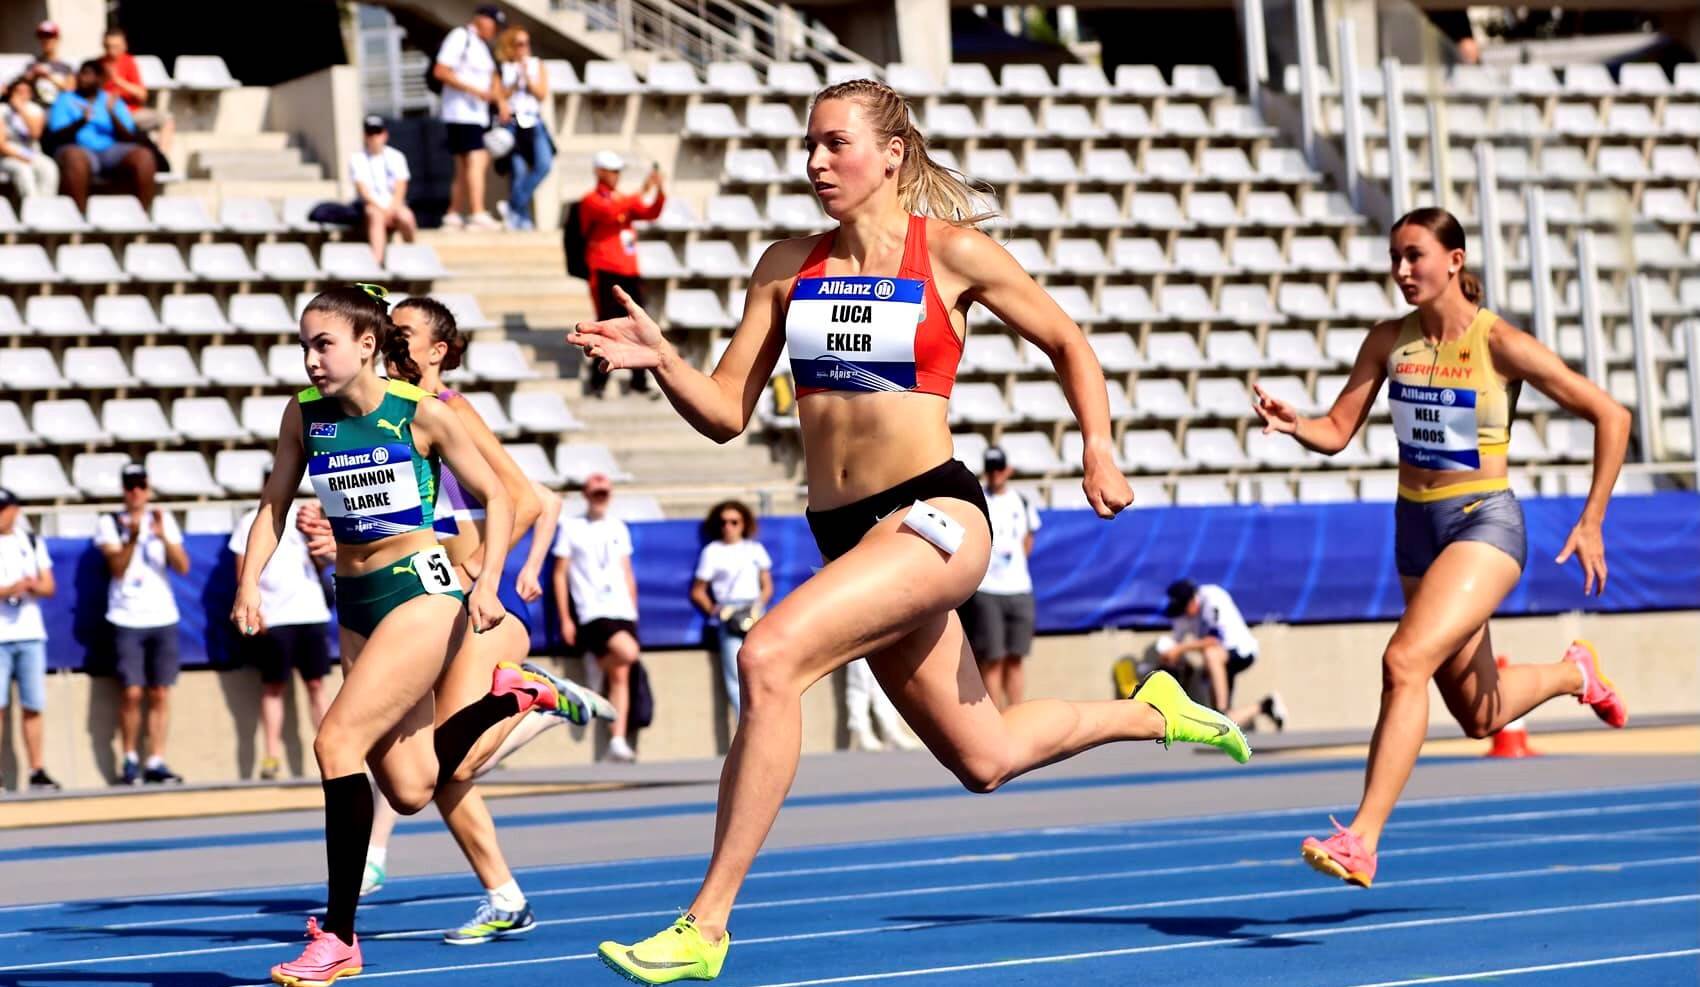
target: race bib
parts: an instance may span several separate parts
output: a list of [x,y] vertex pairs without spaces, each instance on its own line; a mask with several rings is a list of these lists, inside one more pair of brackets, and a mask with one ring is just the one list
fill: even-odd
[[461,589],[454,569],[445,550],[440,547],[435,547],[417,553],[412,559],[412,566],[419,578],[422,586],[428,594],[434,595],[453,592]]
[[916,386],[915,343],[918,325],[925,315],[923,302],[925,282],[919,279],[857,277],[800,278],[796,283],[786,317],[786,336],[794,379],[799,388],[865,392],[911,390]]
[[1475,389],[1428,387],[1391,382],[1389,396],[1401,463],[1433,470],[1465,471],[1480,469]]
[[338,542],[365,542],[422,528],[424,520],[417,479],[412,464],[410,444],[394,443],[375,447],[317,454],[310,458],[307,472]]

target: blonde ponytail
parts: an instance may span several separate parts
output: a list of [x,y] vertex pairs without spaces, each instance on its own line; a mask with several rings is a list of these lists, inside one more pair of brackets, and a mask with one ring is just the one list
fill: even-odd
[[991,186],[969,179],[960,172],[937,163],[928,155],[925,137],[915,125],[907,100],[887,85],[872,79],[855,79],[828,86],[815,94],[811,106],[833,99],[853,100],[864,108],[870,125],[881,143],[896,137],[903,141],[903,156],[897,177],[899,203],[909,213],[941,219],[958,226],[976,226],[997,216]]

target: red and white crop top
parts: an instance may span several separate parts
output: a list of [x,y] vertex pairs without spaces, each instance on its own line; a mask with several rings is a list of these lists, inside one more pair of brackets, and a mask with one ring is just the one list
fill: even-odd
[[910,216],[901,266],[896,277],[823,274],[837,233],[823,237],[802,265],[789,295],[785,319],[786,340],[798,397],[826,391],[875,392],[910,391],[949,397],[964,346],[933,283],[925,216]]

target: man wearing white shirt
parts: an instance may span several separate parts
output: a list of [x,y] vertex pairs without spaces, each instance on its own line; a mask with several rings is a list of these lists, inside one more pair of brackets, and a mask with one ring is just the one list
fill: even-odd
[[434,60],[433,76],[441,85],[440,115],[447,127],[447,144],[454,161],[454,175],[449,208],[441,223],[445,229],[497,229],[501,226],[484,208],[485,179],[491,160],[484,144],[484,135],[492,123],[492,106],[497,110],[498,122],[505,123],[509,115],[490,44],[499,29],[507,24],[506,13],[494,4],[478,5],[469,24],[449,31]]
[[[290,682],[292,669],[299,672],[306,689],[315,728],[322,720],[331,699],[324,683],[332,665],[326,630],[330,617],[320,577],[320,560],[311,555],[299,522],[300,505],[291,505],[275,553],[260,577],[262,632],[242,640],[261,676],[260,714],[265,747],[258,774],[262,780],[275,780],[281,773],[280,751],[284,709],[283,695]],[[259,510],[250,509],[233,530],[227,546],[236,557],[236,571],[241,572],[248,538]]]
[[1165,615],[1172,620],[1172,638],[1158,653],[1163,665],[1174,667],[1191,655],[1200,656],[1211,687],[1212,705],[1243,728],[1251,728],[1259,712],[1269,717],[1278,731],[1284,728],[1287,712],[1280,696],[1272,692],[1259,703],[1231,709],[1233,679],[1256,661],[1259,646],[1236,603],[1225,589],[1215,584],[1200,585],[1183,578],[1168,585]]
[[1024,659],[1030,651],[1035,624],[1035,604],[1028,560],[1040,522],[1038,512],[1024,495],[1008,487],[1013,472],[1002,449],[991,447],[984,455],[986,497],[992,532],[991,557],[978,591],[962,606],[959,613],[991,698],[1001,708],[1021,703],[1024,695]]
[[370,115],[364,118],[364,147],[350,155],[349,167],[350,179],[356,190],[365,218],[368,241],[376,262],[382,266],[390,231],[398,232],[404,242],[413,243],[417,226],[415,217],[405,201],[411,174],[406,158],[399,150],[388,146],[387,127],[382,117]]
[[601,691],[616,708],[607,755],[610,760],[629,761],[636,759],[628,738],[628,717],[631,706],[631,670],[641,654],[637,633],[637,587],[631,561],[633,549],[629,530],[624,522],[607,515],[613,487],[608,476],[596,472],[585,481],[586,516],[561,520],[553,553],[558,561],[553,574],[553,589],[563,641],[588,657],[594,657],[607,682]]
[[[190,564],[173,514],[148,507],[151,492],[145,467],[132,463],[121,470],[124,510],[100,516],[94,542],[107,559],[110,573],[106,618],[112,629],[121,693],[119,722],[124,751],[122,783],[176,784],[183,780],[166,766],[164,754],[169,728],[169,695],[179,673],[177,630],[179,613],[166,570],[186,575]],[[147,722],[150,753],[144,770],[138,757],[144,689],[148,711]]]
[[30,770],[28,785],[30,791],[57,791],[60,787],[45,770],[43,754],[43,714],[45,706],[46,634],[38,599],[54,596],[56,589],[51,560],[44,542],[23,529],[18,500],[12,492],[0,487],[0,714],[9,706],[12,681],[17,681],[24,742]]

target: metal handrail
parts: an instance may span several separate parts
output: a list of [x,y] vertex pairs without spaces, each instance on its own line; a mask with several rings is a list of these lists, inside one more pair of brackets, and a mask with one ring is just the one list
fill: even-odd
[[554,7],[582,13],[591,28],[619,32],[624,49],[672,53],[700,67],[714,60],[742,60],[762,69],[776,61],[801,60],[820,65],[841,62],[861,63],[867,61],[787,5],[775,5],[758,0],[553,0]]

